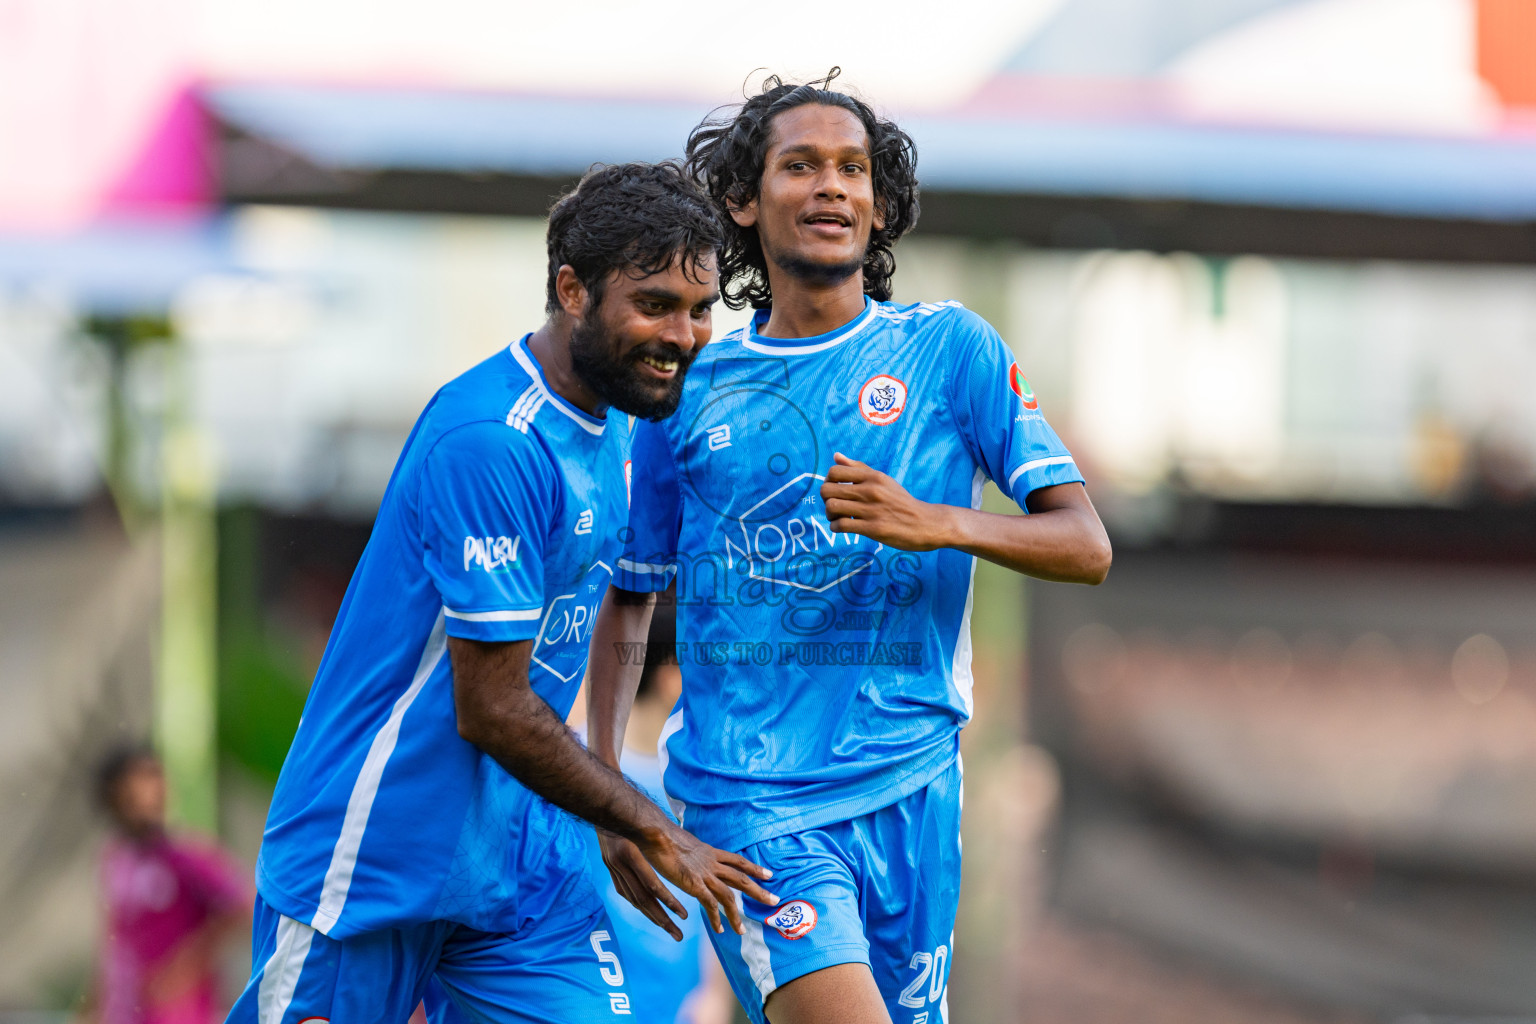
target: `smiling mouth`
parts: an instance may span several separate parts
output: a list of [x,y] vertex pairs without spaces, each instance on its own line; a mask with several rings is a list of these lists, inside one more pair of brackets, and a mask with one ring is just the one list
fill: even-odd
[[816,214],[805,218],[805,223],[813,225],[846,228],[851,226],[848,218],[839,214],[824,213],[826,214]]
[[646,354],[639,357],[639,361],[650,367],[661,374],[669,376],[675,373],[679,369],[680,361],[673,359],[666,359]]

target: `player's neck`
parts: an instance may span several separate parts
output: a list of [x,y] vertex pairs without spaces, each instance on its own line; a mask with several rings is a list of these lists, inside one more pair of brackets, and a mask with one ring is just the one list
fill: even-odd
[[578,408],[594,416],[603,417],[607,407],[582,381],[574,369],[570,353],[570,326],[568,318],[558,322],[549,320],[528,338],[528,349],[539,366],[548,385],[556,394]]
[[764,337],[788,339],[812,337],[833,331],[855,319],[864,310],[865,302],[863,275],[860,271],[833,285],[813,285],[770,267],[769,276],[773,300],[768,321],[759,333]]

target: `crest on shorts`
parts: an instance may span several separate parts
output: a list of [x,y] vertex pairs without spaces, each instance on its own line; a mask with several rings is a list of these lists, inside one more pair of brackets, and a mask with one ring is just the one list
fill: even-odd
[[787,939],[798,939],[815,928],[818,920],[817,911],[809,902],[802,900],[793,900],[777,908],[775,912],[765,919],[765,923],[773,927]]
[[907,397],[907,387],[903,381],[889,375],[881,374],[872,378],[862,386],[859,397],[859,410],[867,422],[877,425],[885,425],[895,421],[903,413]]

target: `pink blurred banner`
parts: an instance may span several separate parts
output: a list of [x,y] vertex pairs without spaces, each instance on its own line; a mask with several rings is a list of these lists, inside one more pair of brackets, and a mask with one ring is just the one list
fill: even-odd
[[212,170],[211,123],[192,86],[188,85],[174,93],[135,157],[115,181],[110,181],[101,200],[100,212],[108,214],[156,214],[178,215],[199,211],[211,203],[216,196]]
[[113,0],[0,0],[0,231],[52,234],[77,230],[105,216],[126,214],[184,217],[205,209],[212,195],[207,122],[196,106],[195,5],[191,0],[151,0],[127,5]]

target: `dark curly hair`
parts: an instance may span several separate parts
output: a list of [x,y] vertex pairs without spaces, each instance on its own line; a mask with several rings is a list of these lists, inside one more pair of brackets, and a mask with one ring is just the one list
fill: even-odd
[[[724,211],[748,204],[758,197],[774,119],[786,111],[812,103],[845,109],[859,118],[867,133],[876,206],[884,218],[884,227],[872,229],[863,267],[864,292],[881,301],[891,298],[895,260],[891,247],[917,223],[919,207],[915,144],[894,122],[880,117],[866,102],[828,87],[841,71],[835,67],[824,78],[803,84],[787,84],[777,75],[766,78],[762,90],[738,108],[722,108],[710,114],[688,137],[685,162],[688,169]],[[772,298],[764,255],[756,228],[742,228],[727,216],[722,217],[726,238],[718,259],[724,303],[733,308],[770,306]]]
[[569,264],[588,292],[592,308],[601,303],[609,273],[623,268],[646,275],[668,271],[679,259],[690,277],[698,281],[708,258],[715,255],[725,241],[717,208],[677,162],[650,163],[638,162],[595,166],[586,173],[574,189],[552,205],[547,230],[548,265],[545,312],[554,317],[561,309],[555,289],[559,267]]

